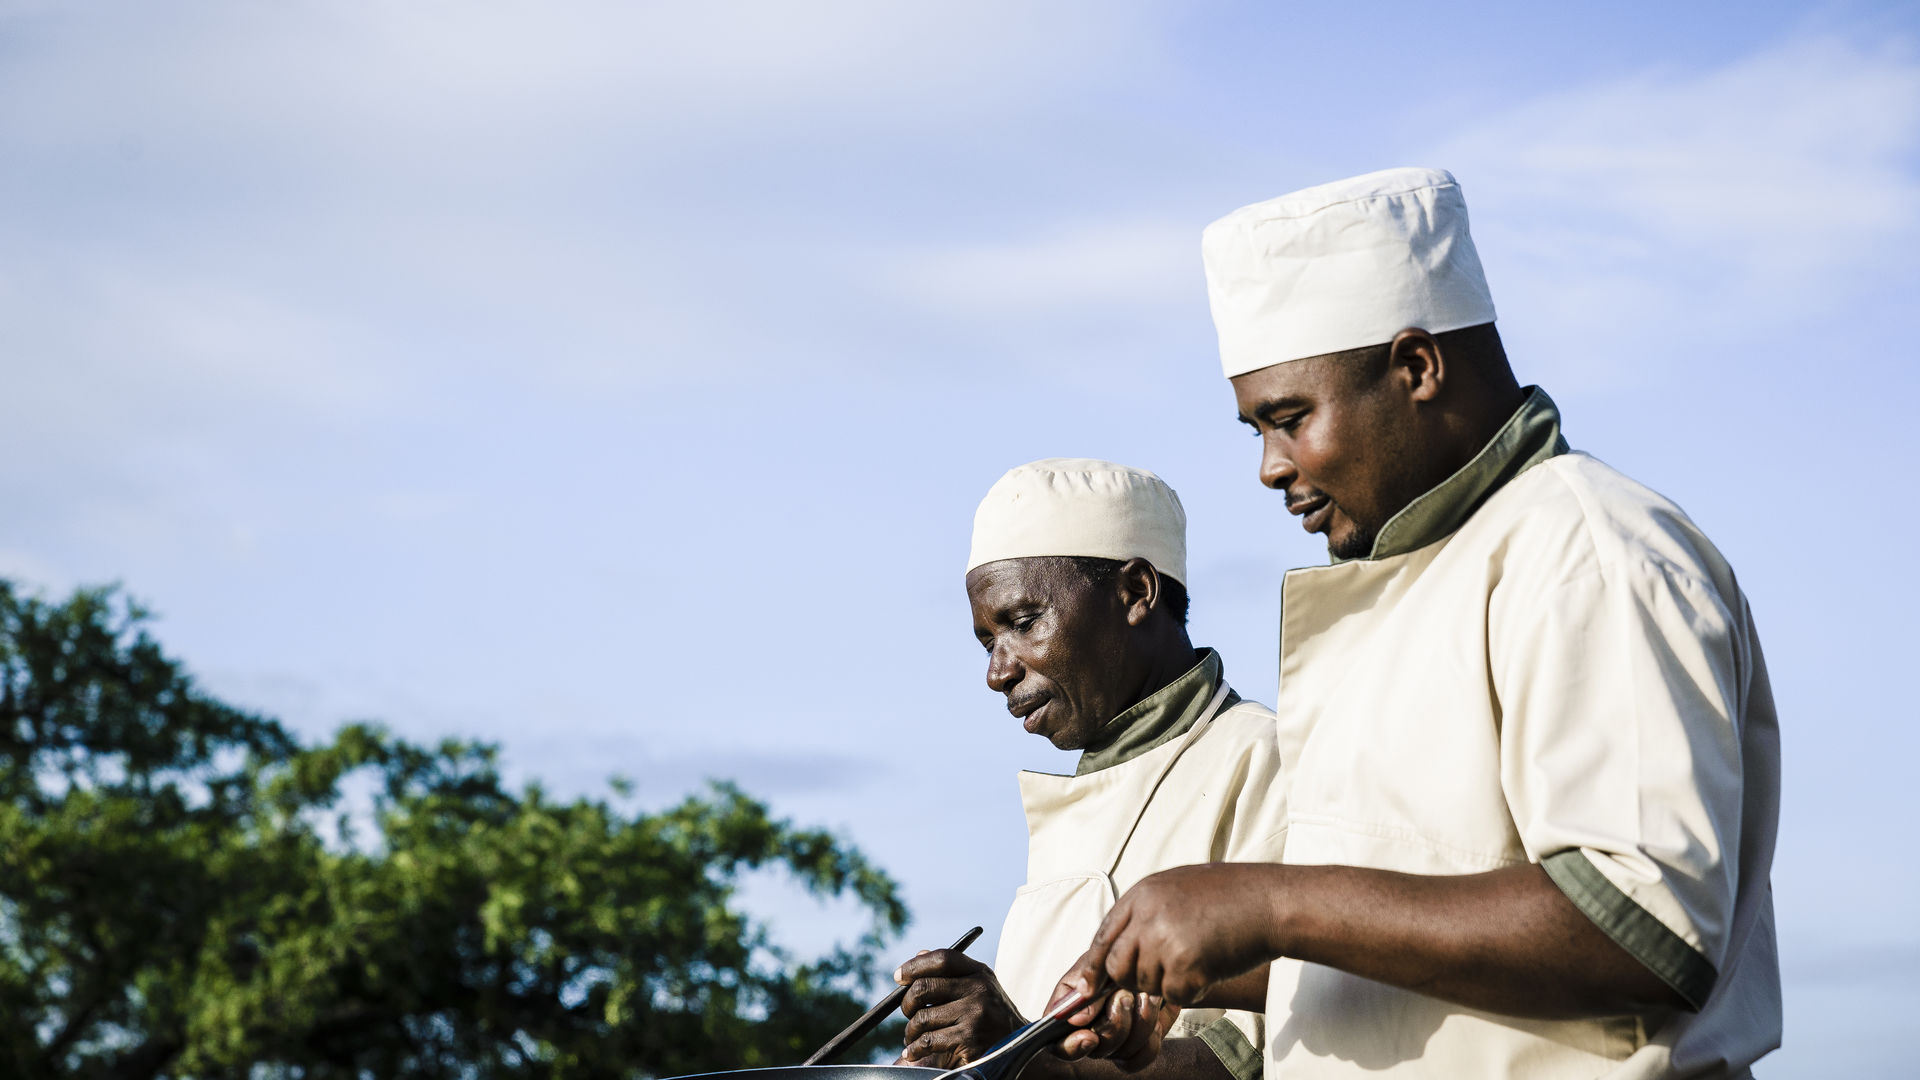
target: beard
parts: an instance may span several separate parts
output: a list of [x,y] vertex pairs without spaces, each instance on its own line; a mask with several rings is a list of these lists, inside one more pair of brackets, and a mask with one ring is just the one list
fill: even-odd
[[1329,556],[1336,561],[1347,561],[1365,558],[1371,555],[1379,530],[1360,526],[1356,523],[1355,528],[1342,540],[1337,542],[1329,538],[1327,548]]

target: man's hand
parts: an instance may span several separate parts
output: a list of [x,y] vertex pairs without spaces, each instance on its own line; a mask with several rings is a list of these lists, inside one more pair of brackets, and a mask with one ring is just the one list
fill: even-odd
[[1254,969],[1275,956],[1270,933],[1274,920],[1271,899],[1257,874],[1262,865],[1216,863],[1173,868],[1146,877],[1129,889],[1102,923],[1087,953],[1061,981],[1060,987],[1085,994],[1105,981],[1182,1006],[1199,1005],[1213,986]]
[[894,974],[895,982],[910,987],[901,1008],[908,1021],[905,1036],[905,1051],[899,1063],[949,1069],[969,1064],[1025,1023],[987,965],[954,950],[924,951],[901,966]]
[[[1166,1034],[1181,1010],[1156,996],[1115,989],[1102,1000],[1079,1009],[1067,1018],[1081,1030],[1072,1031],[1053,1052],[1068,1061],[1090,1056],[1106,1059],[1127,1073],[1138,1072],[1158,1059]],[[1063,1000],[1077,993],[1062,982],[1053,991],[1047,1012],[1051,1013]]]

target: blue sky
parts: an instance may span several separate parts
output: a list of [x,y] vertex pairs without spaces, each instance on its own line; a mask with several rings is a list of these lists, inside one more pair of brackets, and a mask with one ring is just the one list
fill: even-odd
[[[379,717],[410,736],[477,735],[503,742],[515,773],[572,793],[625,773],[656,803],[726,775],[800,819],[842,828],[906,882],[923,945],[999,919],[1023,866],[1013,770],[1071,763],[1019,729],[985,687],[960,584],[972,507],[1003,469],[1042,455],[1104,456],[1160,471],[1190,509],[1195,638],[1220,648],[1240,690],[1271,700],[1279,574],[1324,556],[1254,481],[1256,458],[1219,373],[1198,258],[1199,229],[1238,205],[1349,174],[1405,163],[1448,167],[1461,179],[1516,369],[1560,402],[1570,440],[1680,501],[1730,555],[1757,612],[1785,725],[1786,805],[1775,875],[1789,1013],[1771,1076],[1890,1075],[1906,1065],[1893,1036],[1920,1006],[1912,767],[1920,742],[1906,676],[1914,641],[1913,366],[1904,349],[1920,265],[1920,15],[1906,4],[1477,4],[1012,3],[125,4],[0,0],[0,569],[52,590],[118,579],[162,614],[159,632],[219,692],[321,735],[348,718]],[[775,920],[803,940],[834,918],[777,900]]]

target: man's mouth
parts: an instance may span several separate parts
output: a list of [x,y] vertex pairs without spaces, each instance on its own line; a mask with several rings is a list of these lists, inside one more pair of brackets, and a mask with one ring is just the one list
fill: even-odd
[[1007,703],[1010,714],[1023,721],[1023,727],[1030,733],[1037,731],[1038,713],[1051,700],[1049,695],[1042,694]]
[[1328,526],[1335,507],[1331,500],[1323,494],[1317,493],[1296,501],[1289,501],[1287,508],[1289,512],[1302,517],[1303,528],[1310,533],[1324,532]]

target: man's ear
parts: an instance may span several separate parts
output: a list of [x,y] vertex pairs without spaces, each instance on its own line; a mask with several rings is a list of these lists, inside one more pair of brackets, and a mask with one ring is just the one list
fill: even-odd
[[1148,560],[1136,557],[1125,562],[1116,573],[1115,580],[1129,625],[1137,627],[1144,624],[1161,600],[1161,581],[1156,570]]
[[1430,402],[1438,396],[1448,375],[1446,362],[1439,344],[1432,334],[1421,328],[1409,328],[1399,332],[1389,345],[1388,371],[1399,376],[1407,388],[1409,399],[1416,402]]

